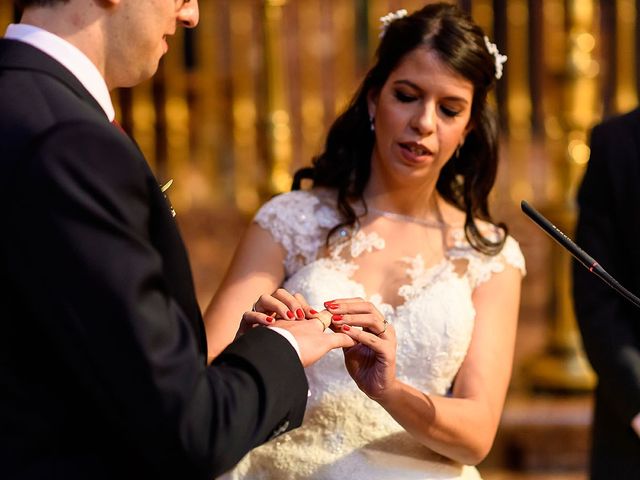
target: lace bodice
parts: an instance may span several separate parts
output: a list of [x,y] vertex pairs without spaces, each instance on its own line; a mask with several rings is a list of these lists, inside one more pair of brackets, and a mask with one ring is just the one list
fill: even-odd
[[[475,288],[510,264],[524,272],[524,259],[516,241],[509,236],[500,254],[494,256],[483,255],[470,247],[461,228],[452,228],[441,256],[433,258],[426,249],[385,262],[394,268],[388,278],[400,278],[394,303],[386,300],[381,293],[367,290],[365,283],[357,278],[358,271],[398,240],[380,234],[373,224],[354,232],[345,229],[338,232],[329,249],[325,245],[328,231],[340,222],[331,191],[292,191],[276,197],[264,205],[254,219],[286,250],[284,288],[303,294],[314,309],[321,310],[325,301],[339,298],[362,297],[372,302],[395,328],[397,336],[397,375],[403,381],[429,394],[446,395],[467,352],[474,325],[475,312],[471,297]],[[310,396],[303,426],[250,453],[232,474],[232,478],[324,479],[351,478],[383,479],[410,478],[480,478],[474,468],[464,467],[440,456],[414,441],[384,409],[361,393],[346,371],[342,351],[335,350],[307,369],[310,387]]]

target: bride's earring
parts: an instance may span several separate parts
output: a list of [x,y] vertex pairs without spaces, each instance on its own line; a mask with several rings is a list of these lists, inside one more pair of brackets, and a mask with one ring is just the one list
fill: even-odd
[[375,132],[375,128],[374,117],[373,115],[369,115],[369,119],[370,129],[372,132]]

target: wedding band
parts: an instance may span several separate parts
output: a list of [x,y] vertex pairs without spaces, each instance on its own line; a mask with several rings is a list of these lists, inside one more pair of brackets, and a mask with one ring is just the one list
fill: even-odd
[[327,329],[331,324],[331,313],[325,310],[320,312],[319,312],[315,318],[319,320],[322,323],[323,327],[323,331]]
[[386,332],[387,327],[388,323],[386,319],[384,319],[383,322],[383,330],[377,334],[375,335],[379,336]]

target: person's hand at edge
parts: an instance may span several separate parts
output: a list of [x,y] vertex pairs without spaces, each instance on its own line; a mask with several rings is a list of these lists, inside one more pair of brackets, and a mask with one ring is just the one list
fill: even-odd
[[631,425],[634,430],[638,436],[639,438],[640,436],[640,411],[633,419],[631,423]]

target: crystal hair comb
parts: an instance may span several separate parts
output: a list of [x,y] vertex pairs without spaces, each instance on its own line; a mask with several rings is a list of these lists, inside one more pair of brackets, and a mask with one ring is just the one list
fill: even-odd
[[484,36],[485,45],[489,53],[494,57],[495,67],[495,78],[500,79],[503,74],[503,65],[507,60],[507,56],[500,53],[495,43],[492,43],[487,36]]
[[400,9],[395,12],[391,12],[384,16],[380,17],[381,26],[380,27],[381,31],[378,38],[382,38],[385,34],[390,24],[397,20],[407,16],[408,14],[407,9]]

